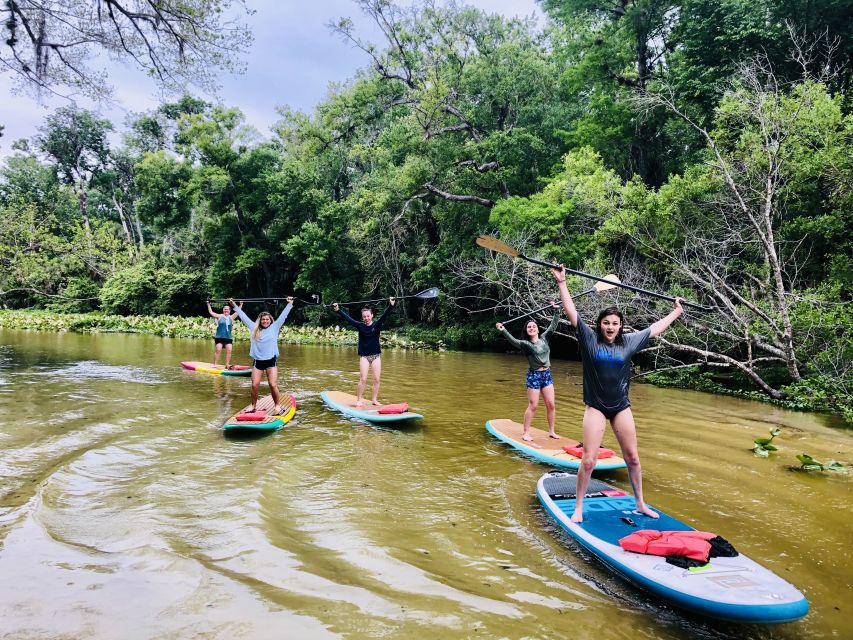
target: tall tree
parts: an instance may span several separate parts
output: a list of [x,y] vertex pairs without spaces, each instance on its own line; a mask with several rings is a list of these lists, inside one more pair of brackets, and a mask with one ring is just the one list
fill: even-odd
[[666,178],[665,141],[665,119],[656,114],[648,114],[645,118],[629,104],[631,97],[643,94],[666,68],[667,57],[675,46],[671,36],[678,17],[678,3],[674,0],[543,0],[543,7],[547,13],[564,26],[567,32],[561,47],[566,67],[564,82],[580,103],[580,139],[575,133],[576,142],[594,145],[599,151],[613,153],[607,147],[615,141],[628,146],[620,168],[624,175],[638,174],[647,184],[658,185]]
[[109,147],[106,134],[114,128],[110,121],[99,118],[90,111],[76,109],[72,107],[64,107],[47,117],[46,122],[36,139],[38,148],[54,162],[58,173],[64,183],[69,185],[77,197],[80,214],[87,231],[91,231],[88,200],[90,185],[99,172],[104,171],[109,161]]

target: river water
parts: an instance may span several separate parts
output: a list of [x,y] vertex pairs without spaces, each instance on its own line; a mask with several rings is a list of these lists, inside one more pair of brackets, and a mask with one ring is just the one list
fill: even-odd
[[[794,471],[796,453],[853,462],[853,433],[832,426],[826,416],[792,412],[755,402],[643,385],[632,386],[648,502],[700,528],[724,535],[741,550],[795,584],[812,603],[807,619],[770,628],[714,623],[670,609],[618,579],[580,553],[549,521],[535,499],[535,482],[546,469],[494,440],[483,429],[487,418],[520,416],[524,407],[524,358],[519,355],[388,351],[383,355],[383,400],[405,400],[427,416],[419,425],[396,430],[377,429],[326,410],[318,395],[324,389],[354,390],[356,357],[352,348],[284,346],[280,384],[298,400],[297,417],[281,431],[253,440],[223,438],[221,423],[247,402],[249,382],[181,370],[179,360],[209,360],[209,342],[128,335],[84,335],[0,331],[0,637],[7,638],[685,638],[853,638],[852,477]],[[581,414],[579,365],[555,362],[559,432],[578,438]],[[751,441],[780,425],[779,452],[763,460],[750,453]],[[628,489],[625,471],[599,476]],[[248,362],[246,343],[235,345],[236,362]],[[535,424],[544,426],[544,406]]]

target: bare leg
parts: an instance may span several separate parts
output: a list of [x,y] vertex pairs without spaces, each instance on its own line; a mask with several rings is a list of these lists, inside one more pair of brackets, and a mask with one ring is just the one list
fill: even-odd
[[592,473],[596,463],[598,453],[606,425],[606,419],[603,413],[587,405],[583,420],[583,435],[584,453],[577,476],[576,494],[576,504],[574,512],[571,518],[572,522],[579,523],[583,521],[583,500]]
[[273,411],[273,414],[278,414],[281,410],[280,404],[281,396],[277,384],[277,367],[271,367],[266,370],[267,378],[272,396],[275,404]]
[[216,343],[215,346],[214,359],[213,363],[214,367],[218,366],[218,362],[221,354],[222,348],[222,344],[220,343]]
[[555,406],[555,392],[554,385],[549,385],[541,390],[542,396],[545,402],[550,438],[559,439],[559,437],[555,431],[555,419],[556,415]]
[[637,443],[635,423],[631,409],[627,408],[616,415],[612,421],[612,427],[620,446],[622,455],[628,467],[628,472],[635,498],[638,512],[653,518],[659,518],[658,514],[646,506],[643,499],[642,482],[642,473]]
[[529,442],[533,440],[529,433],[530,427],[539,403],[540,391],[539,389],[535,389],[527,388],[528,404],[524,414],[523,429],[522,439]]
[[373,373],[372,388],[372,405],[379,405],[378,396],[381,374],[381,357],[374,360],[370,365]]
[[369,371],[370,364],[366,357],[360,357],[359,360],[360,376],[357,391],[357,398],[356,407],[360,407],[364,406],[363,397]]
[[230,362],[231,361],[232,349],[233,345],[228,343],[225,347],[226,355],[226,369],[229,369],[231,365]]
[[263,375],[263,372],[253,367],[251,371],[251,385],[252,407],[252,411],[257,410],[258,395],[260,383]]

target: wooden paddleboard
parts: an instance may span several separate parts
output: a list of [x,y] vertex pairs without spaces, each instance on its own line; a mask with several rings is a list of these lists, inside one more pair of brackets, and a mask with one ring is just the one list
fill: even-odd
[[346,415],[374,423],[388,423],[422,419],[423,415],[409,411],[397,414],[383,414],[378,412],[383,406],[375,406],[366,401],[364,407],[356,407],[357,397],[351,394],[335,391],[323,391],[320,396],[329,407]]
[[[555,466],[572,469],[580,469],[581,459],[563,450],[563,446],[576,446],[580,442],[570,438],[562,437],[558,440],[551,438],[547,432],[533,427],[530,428],[530,434],[533,438],[532,442],[527,442],[522,439],[523,425],[508,419],[494,419],[486,422],[487,431],[503,442],[542,462]],[[608,470],[626,468],[625,462],[620,456],[614,456],[597,460],[595,470]]]
[[278,429],[291,420],[295,414],[297,408],[295,398],[291,395],[283,394],[281,406],[284,410],[283,414],[275,416],[270,415],[275,406],[271,394],[259,399],[257,406],[258,411],[262,411],[267,414],[263,419],[251,421],[238,420],[237,416],[252,409],[251,404],[245,407],[228,419],[222,428],[226,431],[249,430],[263,430],[267,431]]
[[[583,547],[600,560],[611,570],[659,598],[679,607],[709,617],[742,623],[757,623],[770,624],[794,621],[806,615],[809,608],[807,600],[793,585],[742,554],[732,557],[712,557],[706,565],[683,569],[667,562],[664,557],[627,551],[620,546],[619,540],[639,530],[672,531],[691,531],[692,527],[652,507],[660,518],[656,519],[637,513],[635,499],[617,488],[596,480],[591,480],[584,497],[582,524],[570,521],[576,503],[576,475],[553,471],[541,477],[537,485],[537,495],[549,516]],[[791,535],[796,536],[796,525],[790,524]],[[727,532],[715,532],[731,541]],[[695,503],[697,509],[704,509],[703,505]],[[774,551],[775,556],[784,555]]]
[[215,375],[232,376],[250,376],[252,367],[244,365],[234,365],[232,369],[227,369],[222,365],[213,365],[212,363],[192,361],[183,361],[179,364],[186,369]]

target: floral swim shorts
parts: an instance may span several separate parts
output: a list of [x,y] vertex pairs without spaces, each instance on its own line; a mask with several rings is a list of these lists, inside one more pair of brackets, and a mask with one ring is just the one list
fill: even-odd
[[528,370],[526,377],[526,386],[530,389],[541,389],[553,384],[551,368],[540,371],[538,370]]

